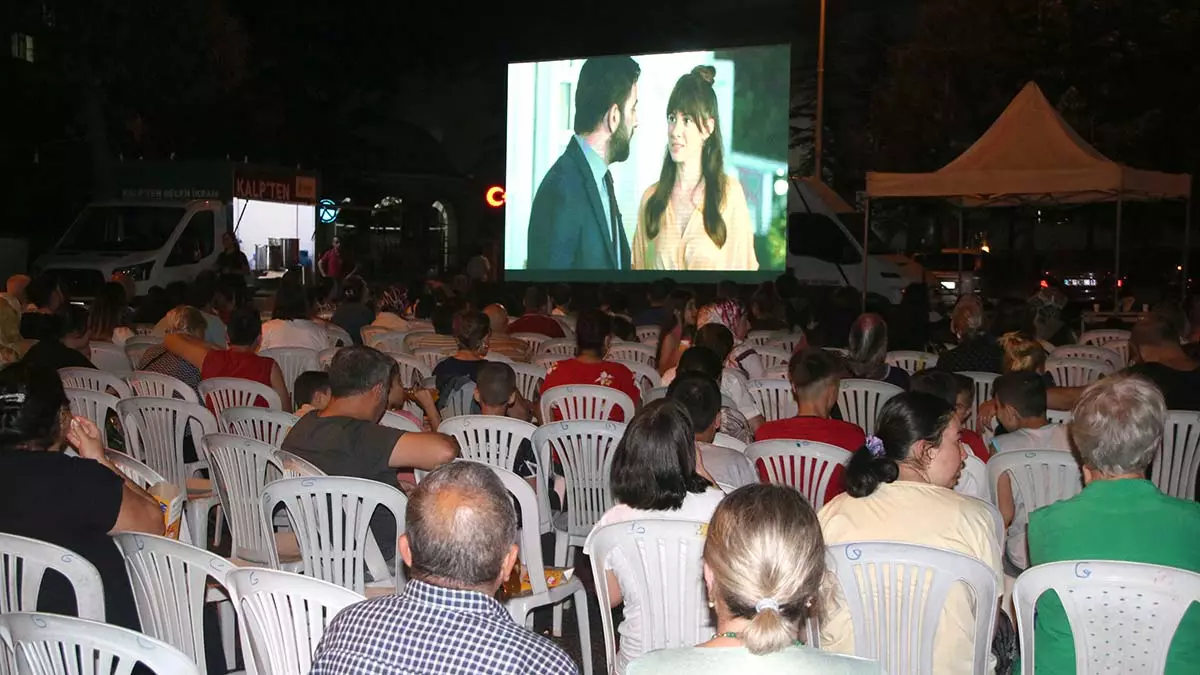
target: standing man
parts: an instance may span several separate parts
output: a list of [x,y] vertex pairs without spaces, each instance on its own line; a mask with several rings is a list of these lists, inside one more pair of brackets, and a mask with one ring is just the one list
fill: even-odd
[[589,59],[582,66],[576,88],[574,134],[564,152],[543,178],[533,200],[528,231],[527,268],[553,270],[578,269],[630,270],[630,249],[617,203],[610,165],[628,159],[632,135],[637,126],[637,81],[640,75],[640,66],[629,56],[609,56]]
[[318,262],[318,269],[321,275],[332,279],[339,282],[343,275],[343,259],[341,253],[341,243],[340,238],[335,236],[332,241],[332,248],[322,255]]

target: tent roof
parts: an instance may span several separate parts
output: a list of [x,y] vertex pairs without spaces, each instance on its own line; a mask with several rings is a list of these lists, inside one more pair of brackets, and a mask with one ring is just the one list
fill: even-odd
[[940,197],[961,200],[964,205],[1011,205],[1017,203],[1079,203],[1115,201],[1118,195],[1131,200],[1180,199],[1190,197],[1190,175],[1138,170],[1113,162],[1080,137],[1062,118],[1035,83],[1029,81],[991,126],[973,145],[946,166],[932,173],[867,173],[867,193],[869,197]]

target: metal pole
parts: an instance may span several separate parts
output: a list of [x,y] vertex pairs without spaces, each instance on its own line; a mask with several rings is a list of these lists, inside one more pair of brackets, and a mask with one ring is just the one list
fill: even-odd
[[1190,196],[1185,201],[1185,226],[1183,246],[1182,276],[1181,279],[1181,301],[1186,302],[1188,298],[1189,288],[1189,275],[1190,241],[1190,231],[1191,201]]
[[862,275],[861,304],[863,313],[866,312],[868,285],[869,248],[870,210],[871,203],[869,197],[864,199],[865,207],[863,231]]
[[823,182],[822,171],[823,141],[824,71],[826,23],[826,0],[821,0],[820,7],[817,76],[814,149],[814,178]]
[[1114,303],[1113,312],[1119,312],[1121,308],[1120,305],[1121,282],[1120,271],[1120,250],[1123,214],[1123,194],[1118,192],[1116,206],[1116,231],[1114,243],[1115,255],[1114,268],[1115,266],[1114,295]]
[[958,226],[958,244],[957,267],[958,275],[956,289],[956,296],[962,297],[963,281],[963,266],[964,228],[964,213],[962,205],[960,204],[957,212]]

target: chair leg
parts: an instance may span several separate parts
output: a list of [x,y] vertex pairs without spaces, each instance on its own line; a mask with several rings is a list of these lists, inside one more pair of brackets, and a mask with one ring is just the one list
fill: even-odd
[[586,589],[582,588],[574,594],[578,628],[581,646],[581,657],[583,661],[583,675],[592,675],[593,671],[592,644],[590,632],[590,626],[589,613]]
[[222,537],[224,529],[224,522],[222,509],[220,505],[216,505],[216,514],[215,521],[216,527],[213,544],[214,546],[220,546],[222,541]]
[[[560,531],[555,531],[555,547],[554,564],[558,567],[562,567],[566,566],[569,548],[569,536],[566,532]],[[557,637],[562,636],[563,603],[558,603],[553,606],[552,611],[552,634]]]
[[237,617],[233,607],[232,601],[219,603],[217,608],[220,625],[222,643],[225,659],[226,671],[233,671],[236,667],[236,641],[237,635],[236,631]]
[[208,550],[208,509],[198,506],[204,502],[189,502],[185,507],[185,516],[188,520],[191,533],[193,540],[193,545],[203,550]]

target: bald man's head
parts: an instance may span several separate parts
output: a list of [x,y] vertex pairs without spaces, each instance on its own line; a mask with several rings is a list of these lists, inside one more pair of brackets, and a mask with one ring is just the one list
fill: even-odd
[[430,473],[410,495],[406,513],[406,532],[413,576],[435,585],[464,589],[495,589],[508,570],[504,568],[516,542],[517,520],[511,497],[501,481],[487,465],[466,461],[450,463]]
[[485,307],[484,312],[488,318],[492,335],[503,334],[507,332],[508,320],[508,315],[506,310],[501,304],[492,304]]
[[19,299],[23,305],[26,303],[26,289],[32,279],[27,275],[19,274],[10,277],[7,281],[6,290],[8,294]]

